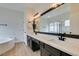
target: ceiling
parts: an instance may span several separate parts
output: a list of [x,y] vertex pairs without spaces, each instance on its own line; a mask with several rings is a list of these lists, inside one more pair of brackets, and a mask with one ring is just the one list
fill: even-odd
[[0,7],[6,8],[18,11],[22,12],[26,11],[24,10],[27,9],[29,7],[36,11],[40,12],[41,10],[45,10],[49,7],[49,3],[25,3],[27,4],[23,3],[0,3]]
[[25,7],[23,3],[0,3],[0,7],[6,8],[18,11],[23,12],[24,12],[24,9]]

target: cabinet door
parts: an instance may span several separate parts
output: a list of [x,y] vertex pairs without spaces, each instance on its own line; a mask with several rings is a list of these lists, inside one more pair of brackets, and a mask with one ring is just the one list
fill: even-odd
[[32,47],[32,37],[28,36],[27,37],[27,44],[31,49]]
[[43,56],[59,56],[60,55],[60,51],[46,44],[42,43],[40,44],[41,54]]
[[30,38],[31,37],[27,36],[27,45],[30,46]]
[[[50,52],[44,49],[41,50],[41,56],[52,56],[52,53],[50,53]],[[54,56],[54,55],[53,56]]]
[[36,41],[32,40],[32,50],[35,51],[40,50],[40,46]]
[[48,45],[45,45],[45,49],[49,52],[51,52],[49,53],[53,56],[60,56],[61,51],[55,48]]
[[45,50],[44,47],[45,44],[41,42],[40,43],[40,55],[42,56],[46,56],[47,55]]

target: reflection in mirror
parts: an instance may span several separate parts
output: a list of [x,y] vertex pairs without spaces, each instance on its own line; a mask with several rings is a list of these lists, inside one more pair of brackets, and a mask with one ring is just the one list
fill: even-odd
[[65,4],[47,13],[39,18],[36,22],[37,26],[37,30],[41,32],[45,32],[56,33],[66,33],[70,34],[70,18],[69,20],[70,9],[68,4]]

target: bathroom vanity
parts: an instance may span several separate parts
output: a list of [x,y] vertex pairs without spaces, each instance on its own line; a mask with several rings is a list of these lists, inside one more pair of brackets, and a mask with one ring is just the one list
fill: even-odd
[[[31,25],[33,28],[32,27],[33,31],[29,31],[28,34],[28,38],[27,36],[28,41],[27,42],[29,47],[34,51],[40,50],[41,54],[39,55],[44,56],[71,56],[69,55],[75,56],[79,56],[79,27],[77,26],[79,23],[79,16],[77,16],[79,12],[77,7],[75,6],[79,6],[79,5],[75,5],[71,4],[71,5],[69,4],[62,4],[60,5],[56,8],[50,8],[41,14],[40,15],[40,16],[35,19],[34,19],[32,23],[35,25],[33,26]],[[72,6],[72,9],[71,7]]]
[[30,36],[27,36],[27,43],[30,48],[34,51],[40,50],[41,54],[39,55],[44,56],[71,56],[71,55],[58,49],[54,48],[54,47],[47,44],[36,39]]

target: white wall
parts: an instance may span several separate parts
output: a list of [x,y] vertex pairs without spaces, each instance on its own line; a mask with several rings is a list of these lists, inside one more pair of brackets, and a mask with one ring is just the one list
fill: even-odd
[[71,12],[70,19],[71,25],[70,23],[71,27],[71,30],[72,34],[78,34],[79,36],[79,4],[77,3],[69,5],[71,6]]
[[19,12],[17,11],[4,8],[1,8],[0,6],[0,24],[7,24],[7,26],[0,26],[0,37],[8,37],[15,38],[15,36],[17,40],[15,41],[20,42],[24,41],[24,13],[23,12]]

